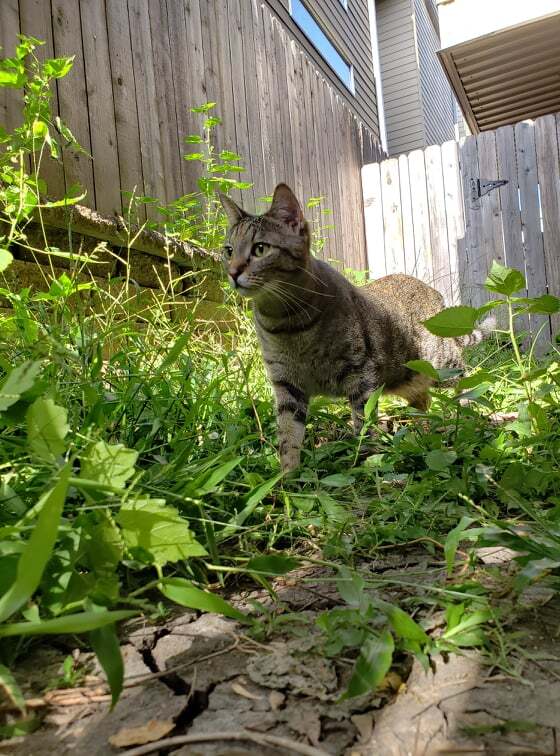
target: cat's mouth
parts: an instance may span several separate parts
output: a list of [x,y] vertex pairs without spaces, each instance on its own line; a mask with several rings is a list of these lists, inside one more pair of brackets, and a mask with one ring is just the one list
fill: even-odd
[[258,287],[254,286],[249,287],[241,285],[242,284],[237,284],[234,288],[239,295],[243,297],[253,297],[257,292]]
[[233,289],[242,297],[251,297],[255,295],[260,288],[258,284],[247,278],[242,274],[236,280],[229,276],[229,282]]

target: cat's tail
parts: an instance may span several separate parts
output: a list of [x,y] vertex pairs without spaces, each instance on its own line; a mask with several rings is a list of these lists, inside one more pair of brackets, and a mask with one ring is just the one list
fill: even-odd
[[497,323],[495,315],[491,314],[482,321],[473,331],[470,335],[463,336],[458,339],[461,343],[463,347],[472,346],[481,342],[489,336],[497,328]]

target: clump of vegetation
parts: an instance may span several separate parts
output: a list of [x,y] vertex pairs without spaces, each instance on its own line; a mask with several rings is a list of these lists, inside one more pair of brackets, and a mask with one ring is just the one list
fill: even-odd
[[[201,329],[194,308],[186,310],[171,271],[158,296],[142,304],[127,281],[115,290],[82,277],[89,258],[49,246],[46,228],[44,250],[30,246],[26,229],[46,206],[78,201],[78,192],[50,203],[40,170],[45,153],[58,157],[60,135],[70,150],[78,148],[65,126],[50,115],[48,82],[70,70],[71,59],[38,62],[32,53],[37,42],[23,37],[14,58],[0,61],[0,85],[26,88],[23,124],[12,133],[0,133],[0,268],[8,273],[15,244],[37,254],[67,259],[67,274],[49,276],[42,291],[3,286],[0,290],[5,305],[0,322],[0,683],[20,708],[25,708],[10,671],[34,636],[84,633],[106,671],[115,703],[122,688],[123,671],[115,622],[140,613],[158,620],[175,604],[237,618],[262,639],[274,625],[265,613],[243,614],[226,597],[242,575],[272,589],[270,580],[304,562],[329,568],[345,605],[322,613],[316,624],[326,656],[354,655],[356,662],[346,695],[355,696],[375,688],[389,669],[395,652],[413,654],[427,666],[430,655],[473,646],[488,648],[501,622],[492,587],[477,567],[476,548],[501,544],[516,550],[519,569],[506,588],[514,592],[539,579],[557,590],[560,561],[560,476],[558,472],[560,364],[554,352],[537,362],[531,350],[521,353],[514,323],[521,315],[558,312],[558,300],[547,295],[530,299],[515,295],[525,286],[522,274],[494,264],[486,285],[498,297],[482,309],[450,308],[427,324],[434,333],[451,336],[468,333],[484,312],[496,307],[506,311],[508,324],[501,336],[471,353],[472,372],[447,389],[448,374],[424,362],[413,367],[439,381],[430,411],[424,415],[375,397],[366,408],[366,425],[379,427],[374,440],[351,436],[347,406],[317,399],[310,409],[308,440],[301,469],[288,478],[281,474],[276,456],[273,404],[255,341],[250,312],[227,304],[229,332]],[[202,136],[188,138],[204,168],[199,192],[162,209],[162,227],[209,250],[219,247],[225,224],[214,198],[214,190],[248,186],[227,175],[238,171],[240,156],[213,152],[211,105],[199,108],[204,119]],[[401,602],[387,592],[404,581],[359,569],[383,548],[417,542],[445,558],[449,581],[438,585],[412,579]],[[444,624],[436,634],[423,627],[422,611],[442,610]]]

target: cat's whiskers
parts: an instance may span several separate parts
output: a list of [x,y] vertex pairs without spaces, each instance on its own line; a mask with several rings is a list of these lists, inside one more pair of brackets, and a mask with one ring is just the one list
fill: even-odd
[[286,281],[282,281],[281,283],[287,285],[309,292],[315,295],[316,294],[320,296],[329,297],[334,298],[334,295],[316,291],[312,291],[305,287],[291,282]]
[[296,296],[294,292],[286,291],[283,287],[284,282],[276,282],[277,285],[284,294],[291,297],[293,301],[300,303],[304,309],[310,308],[318,312],[322,311],[319,308],[307,301]]
[[296,270],[301,270],[307,273],[315,280],[320,284],[325,287],[327,287],[327,284],[320,278],[316,275],[308,268],[301,266],[295,266]]
[[307,309],[303,306],[305,303],[290,292],[283,289],[278,281],[272,281],[267,283],[270,291],[274,291],[281,301],[286,304],[290,303],[295,310],[295,311],[305,315],[310,319],[312,319]]
[[298,309],[291,303],[286,299],[282,297],[281,293],[275,290],[275,288],[269,284],[264,284],[263,289],[269,293],[274,296],[284,305],[296,315],[298,314]]

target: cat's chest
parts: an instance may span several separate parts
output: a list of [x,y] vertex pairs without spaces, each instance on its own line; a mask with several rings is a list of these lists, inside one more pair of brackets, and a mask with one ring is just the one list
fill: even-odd
[[328,345],[319,339],[319,334],[301,334],[287,338],[261,338],[261,346],[269,377],[273,382],[287,380],[301,388],[311,395],[321,393],[331,393],[335,391],[332,372],[332,356]]

